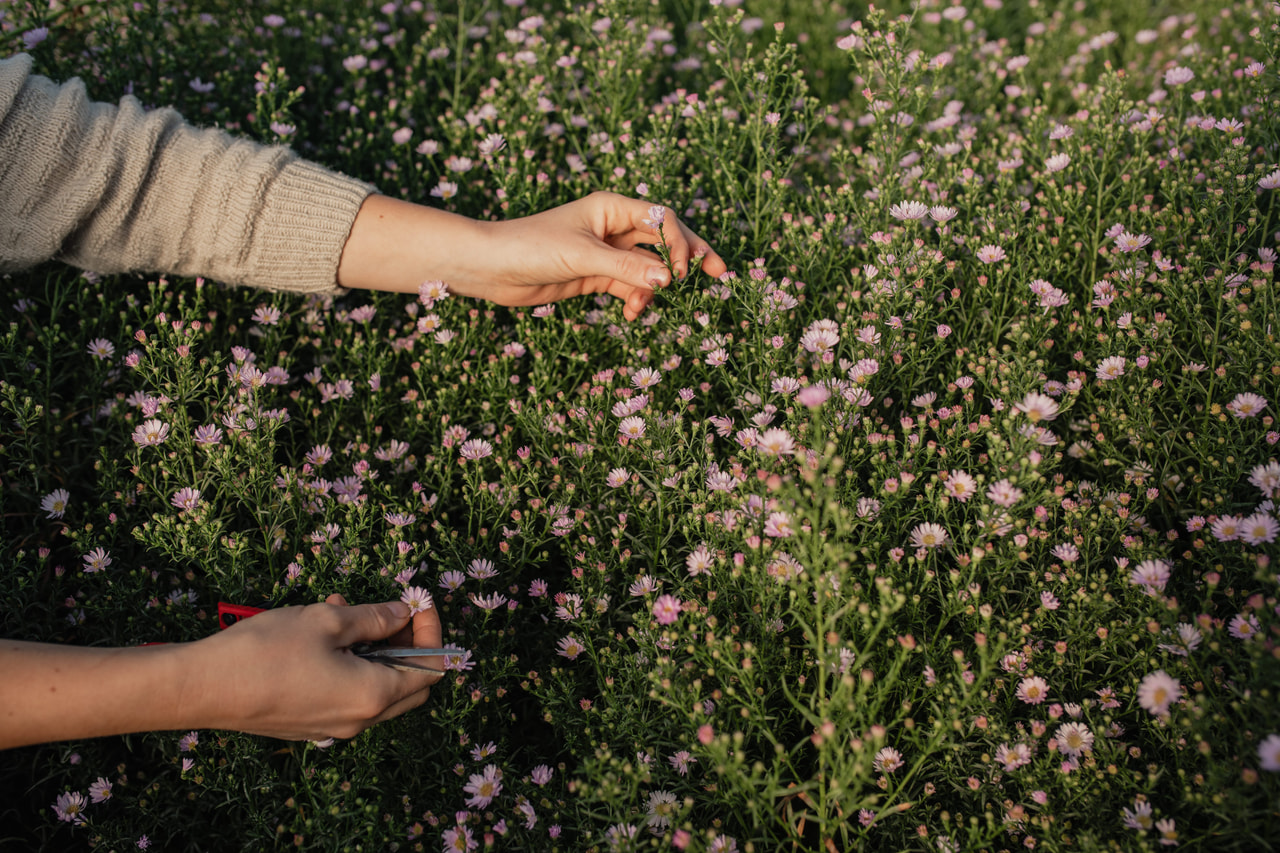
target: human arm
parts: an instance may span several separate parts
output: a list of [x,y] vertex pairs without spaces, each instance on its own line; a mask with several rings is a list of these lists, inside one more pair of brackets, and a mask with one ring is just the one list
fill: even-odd
[[[670,284],[670,275],[657,255],[642,246],[656,244],[660,238],[657,228],[646,223],[652,206],[648,202],[599,191],[584,198],[528,217],[488,223],[376,194],[365,200],[347,239],[337,273],[338,284],[347,287],[414,292],[423,280],[442,279],[454,293],[484,298],[505,306],[534,305],[590,293],[607,293],[624,301],[624,316],[634,321],[651,301],[654,289]],[[694,257],[701,257],[703,271],[718,276],[727,270],[723,260],[700,238],[667,211],[661,237],[669,247],[672,266],[678,276],[685,276]]]
[[[533,305],[587,293],[608,293],[625,301],[624,314],[633,320],[652,299],[652,287],[668,284],[670,276],[646,245],[657,243],[657,230],[645,224],[649,203],[602,192],[529,217],[489,223],[376,194],[372,186],[306,161],[284,146],[263,146],[216,129],[195,129],[170,108],[147,111],[130,95],[115,104],[92,102],[78,79],[60,85],[32,73],[29,55],[0,60],[0,274],[54,258],[100,272],[157,272],[207,277],[228,283],[299,292],[337,293],[340,286],[411,292],[424,280],[444,280],[454,292],[510,305]],[[693,254],[703,256],[703,270],[714,276],[726,271],[722,259],[669,212],[663,231],[677,275],[683,275]]]
[[0,749],[35,743],[153,730],[226,729],[295,740],[353,736],[369,726],[422,704],[440,675],[429,672],[405,672],[355,657],[349,646],[389,638],[396,644],[429,647],[441,646],[441,625],[435,608],[414,615],[411,625],[407,607],[400,602],[347,606],[340,596],[332,596],[323,604],[269,610],[196,642],[122,648],[79,647],[0,640]]

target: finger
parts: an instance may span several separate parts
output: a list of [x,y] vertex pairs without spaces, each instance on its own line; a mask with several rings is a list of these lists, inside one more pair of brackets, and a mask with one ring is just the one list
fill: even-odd
[[600,245],[594,251],[589,263],[589,268],[592,274],[617,281],[638,288],[651,289],[663,287],[670,283],[670,273],[652,253],[641,250],[624,250]]
[[326,597],[325,603],[336,606],[346,606],[347,604],[345,597],[337,593],[333,593]]
[[[426,686],[412,692],[393,703],[380,714],[373,722],[374,724],[386,721],[424,704],[430,693],[430,687]],[[439,680],[442,676],[426,673],[434,679]]]
[[361,642],[372,642],[388,638],[406,625],[409,619],[409,610],[407,605],[399,601],[349,606],[338,611],[342,615],[337,638],[340,645],[345,647]]
[[438,648],[443,646],[442,631],[442,625],[438,610],[434,606],[414,615],[412,622],[412,646],[419,648]]
[[713,277],[718,277],[726,272],[728,268],[724,261],[711,247],[708,243],[682,223],[680,223],[680,228],[686,239],[691,252],[690,258],[699,256],[702,258],[701,269],[704,273]]

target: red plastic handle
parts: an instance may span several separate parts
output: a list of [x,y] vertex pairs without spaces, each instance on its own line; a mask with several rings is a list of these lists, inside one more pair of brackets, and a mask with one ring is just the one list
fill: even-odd
[[217,608],[219,629],[223,630],[235,624],[241,620],[263,612],[263,608],[219,602]]

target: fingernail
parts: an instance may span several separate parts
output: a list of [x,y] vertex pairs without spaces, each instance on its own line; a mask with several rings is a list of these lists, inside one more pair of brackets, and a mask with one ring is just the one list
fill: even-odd
[[395,619],[400,620],[409,618],[409,607],[403,601],[393,601],[387,603],[388,613]]
[[666,269],[659,267],[649,269],[647,276],[649,284],[654,287],[660,287],[665,280],[666,274]]

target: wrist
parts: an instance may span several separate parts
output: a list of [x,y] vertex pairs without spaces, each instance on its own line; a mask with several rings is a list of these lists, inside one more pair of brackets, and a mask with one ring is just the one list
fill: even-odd
[[373,195],[365,199],[344,246],[337,273],[337,283],[342,287],[413,293],[424,280],[444,280],[454,292],[464,295],[482,295],[475,292],[483,270],[490,260],[483,249],[489,232],[484,223],[459,215],[379,195]]

